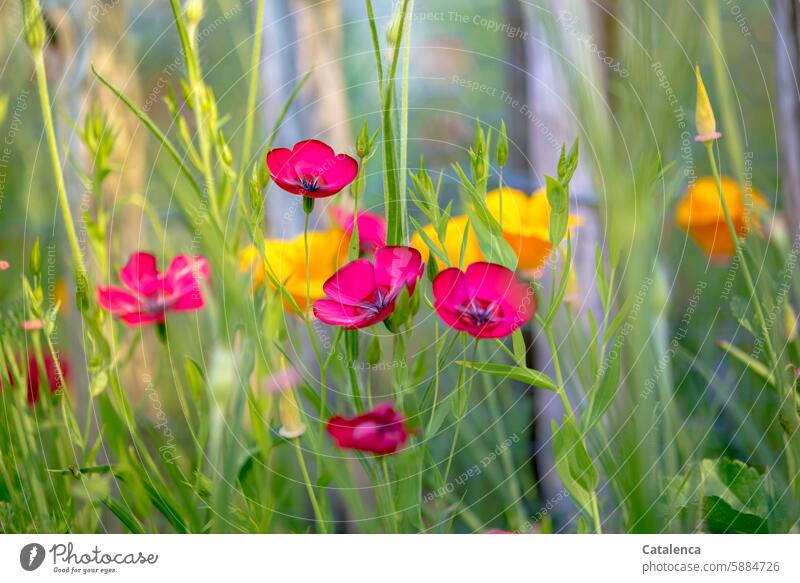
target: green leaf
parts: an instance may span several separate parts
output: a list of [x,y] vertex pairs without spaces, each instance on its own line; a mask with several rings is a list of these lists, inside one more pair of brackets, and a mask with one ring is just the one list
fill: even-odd
[[765,477],[755,469],[738,460],[732,460],[724,457],[717,460],[704,459],[701,465],[705,494],[719,496],[738,511],[745,511],[765,518],[768,511]]
[[727,341],[719,341],[718,344],[721,349],[748,368],[749,370],[774,387],[776,386],[774,376],[765,365],[753,357]]
[[591,393],[589,404],[587,409],[581,420],[582,432],[584,434],[591,430],[594,426],[602,417],[613,401],[620,383],[620,359],[618,356],[609,360],[605,371],[595,390]]
[[588,492],[592,492],[597,488],[599,481],[599,476],[587,451],[584,446],[582,438],[574,421],[571,417],[565,416],[561,429],[561,433],[564,440],[564,445],[569,449],[566,453],[569,461],[569,466],[572,478],[582,487]]
[[527,384],[551,391],[556,392],[557,390],[555,382],[546,374],[537,370],[521,366],[513,366],[491,363],[463,361],[457,361],[457,364],[481,372],[506,379],[516,380]]
[[578,148],[579,140],[576,138],[567,156],[565,152],[565,144],[562,145],[561,155],[558,164],[558,179],[561,184],[568,185],[577,167],[578,161]]
[[145,531],[143,526],[139,520],[135,517],[128,506],[124,506],[119,502],[111,497],[103,498],[103,503],[122,523],[132,534],[144,534]]
[[574,479],[571,467],[570,456],[572,449],[569,443],[569,439],[565,435],[559,428],[554,419],[551,423],[553,437],[552,442],[553,446],[555,463],[558,474],[564,486],[577,505],[588,512],[591,505],[591,492],[587,491],[586,488]]
[[706,527],[710,533],[719,534],[733,533],[748,534],[767,533],[767,521],[759,516],[737,511],[722,498],[715,496],[706,496],[703,500],[702,508],[705,519]]
[[201,401],[205,390],[205,379],[201,368],[195,361],[188,356],[185,356],[184,363],[184,368],[189,388],[196,402]]
[[522,329],[516,329],[512,336],[512,344],[515,362],[519,367],[526,367],[526,355],[527,349],[522,331]]
[[427,234],[418,222],[414,217],[409,217],[412,224],[422,239],[425,245],[427,246],[431,253],[441,260],[444,265],[448,265],[450,264],[449,260],[440,248]]

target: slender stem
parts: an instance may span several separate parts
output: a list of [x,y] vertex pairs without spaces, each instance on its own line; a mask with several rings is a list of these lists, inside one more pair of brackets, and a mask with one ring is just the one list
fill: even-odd
[[50,152],[52,166],[56,183],[58,197],[64,219],[68,240],[75,259],[78,274],[83,277],[78,277],[78,286],[84,285],[86,270],[81,251],[71,212],[62,169],[59,157],[58,148],[52,115],[44,61],[42,49],[40,49],[35,51],[33,55],[38,86],[41,108],[44,120],[44,127]]
[[322,534],[327,534],[327,530],[325,526],[325,522],[319,506],[304,458],[302,450],[299,443],[299,439],[293,439],[298,460],[304,480],[308,495],[317,521],[318,527]]
[[[503,468],[507,476],[506,481],[509,492],[510,502],[515,511],[513,529],[519,529],[526,520],[526,514],[522,505],[523,499],[522,491],[510,447],[502,448],[500,457]],[[493,428],[497,445],[501,444],[509,437],[506,431],[499,400],[495,389],[488,380],[487,375],[481,375],[482,383],[489,407],[490,414],[495,420]]]
[[596,492],[593,491],[591,494],[591,512],[594,526],[596,534],[602,534],[602,528],[599,514],[599,510]]
[[735,247],[736,252],[739,257],[748,290],[750,292],[759,326],[764,337],[764,345],[775,368],[776,381],[783,387],[783,378],[779,370],[779,360],[772,344],[766,320],[760,303],[758,299],[757,291],[744,254],[741,241],[732,220],[725,196],[723,192],[720,174],[716,162],[716,157],[713,151],[713,142],[709,141],[705,143],[711,167],[727,226]]
[[779,418],[786,434],[787,461],[789,472],[789,482],[796,494],[800,496],[800,480],[797,475],[797,470],[800,465],[800,420],[798,416],[796,394],[793,385],[787,385],[785,381],[779,358],[773,345],[770,333],[754,281],[750,272],[742,244],[732,220],[722,187],[721,179],[713,149],[713,141],[709,141],[705,144],[715,182],[728,229],[735,246],[736,253],[739,259],[756,316],[757,322],[763,337],[763,344],[772,363],[772,373],[781,396],[781,403],[779,407]]
[[310,212],[306,212],[304,220],[304,244],[305,264],[306,286],[306,294],[305,317],[307,321],[309,319],[311,299],[310,294],[310,255],[308,239],[308,232]]
[[[469,378],[469,382],[465,380],[466,372],[466,368],[463,364],[459,369],[459,374],[456,391],[461,391],[460,398],[458,405],[457,417],[454,434],[442,483],[446,486],[460,432],[462,422],[463,422],[469,403],[469,392],[475,375],[473,371]],[[477,349],[477,340],[475,340],[473,346],[471,361],[474,362]]]
[[368,18],[375,57],[378,76],[379,88],[379,92],[382,91],[383,83],[383,72],[382,59],[380,45],[375,18],[371,0],[365,0]]
[[397,516],[397,510],[395,505],[386,456],[381,456],[381,463],[383,471],[383,477],[385,482],[385,486],[387,501],[391,515],[391,521],[392,529],[396,532],[398,532]]
[[499,206],[499,224],[502,232],[503,222],[503,168],[501,167],[499,171],[499,184],[498,188]]
[[256,14],[254,36],[250,66],[250,79],[245,117],[245,129],[243,143],[242,158],[239,171],[239,179],[236,191],[240,191],[244,183],[245,171],[251,154],[253,133],[254,129],[255,105],[258,93],[259,65],[263,33],[263,24],[265,0],[259,0],[257,7]]
[[[567,414],[572,420],[576,419],[574,412],[567,396],[559,358],[557,352],[557,347],[551,326],[545,326],[545,332],[553,363],[557,384],[557,391]],[[596,496],[594,489],[591,493],[591,502],[589,512],[593,520],[595,529],[598,534],[602,533],[599,513],[599,509]],[[586,444],[583,436],[579,437],[585,449]]]

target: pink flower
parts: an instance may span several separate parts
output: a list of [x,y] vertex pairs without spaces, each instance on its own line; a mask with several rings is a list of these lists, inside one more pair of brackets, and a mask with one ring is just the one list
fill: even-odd
[[370,411],[352,418],[337,416],[332,418],[328,421],[327,428],[328,433],[340,448],[369,452],[379,455],[391,454],[397,451],[408,440],[408,431],[405,425],[405,418],[393,408],[392,404],[386,403],[377,406]]
[[536,306],[535,297],[529,291],[527,286],[517,281],[512,271],[499,265],[482,262],[470,264],[464,273],[456,268],[449,268],[439,273],[433,283],[434,305],[439,315],[447,325],[457,330],[464,331],[477,338],[499,338],[508,336],[533,317]]
[[267,155],[266,162],[275,183],[284,190],[293,194],[314,198],[322,198],[334,195],[350,184],[357,177],[358,165],[355,159],[345,154],[336,154],[330,146],[318,140],[307,140],[296,143],[292,150],[281,148],[271,150]]
[[[379,248],[386,245],[387,229],[387,224],[384,218],[376,214],[366,211],[359,211],[357,220],[359,239],[359,246],[362,252],[367,253],[372,253]],[[339,227],[349,235],[352,235],[355,221],[355,213],[346,211],[340,207],[332,207],[331,212],[333,218]]]
[[405,286],[412,295],[417,281],[421,276],[424,268],[419,251],[409,247],[387,246],[379,249],[374,256],[374,264],[367,259],[359,259],[348,263],[327,280],[323,286],[323,290],[329,299],[322,299],[315,302],[313,307],[316,317],[327,324],[344,327],[348,329],[358,329],[370,326],[385,320],[394,310],[396,300]]
[[103,308],[117,315],[128,325],[135,326],[163,322],[167,311],[193,311],[201,309],[205,304],[200,285],[200,279],[209,279],[209,267],[205,258],[180,255],[174,258],[166,272],[162,274],[158,271],[155,257],[150,253],[138,252],[132,255],[120,274],[120,278],[126,289],[111,285],[106,287],[98,286],[98,301]]
[[[39,401],[41,383],[40,372],[35,355],[31,354],[28,360],[27,389],[27,399],[30,404],[35,404]],[[43,358],[47,385],[52,395],[61,388],[61,382],[56,365],[55,361],[49,354],[45,354]],[[59,359],[60,368],[65,380],[68,377],[69,369],[67,362]]]
[[0,271],[4,271],[8,269],[9,269],[10,265],[7,261],[3,260],[0,260]]
[[[37,360],[35,355],[32,351],[28,357],[27,380],[27,400],[30,405],[34,405],[39,402],[41,383],[40,372]],[[43,361],[47,385],[52,395],[61,388],[61,382],[58,373],[55,360],[48,354],[43,354]],[[67,361],[59,359],[60,368],[65,380],[69,377],[69,367]],[[14,382],[9,371],[8,377],[13,388]],[[0,377],[0,391],[4,390],[4,384]]]
[[40,319],[34,320],[27,320],[22,323],[23,330],[30,331],[34,331],[43,329],[44,325],[44,321]]

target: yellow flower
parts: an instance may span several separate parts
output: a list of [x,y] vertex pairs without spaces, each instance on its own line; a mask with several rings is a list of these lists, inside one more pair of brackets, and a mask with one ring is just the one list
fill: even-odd
[[[274,278],[281,282],[303,311],[306,307],[306,269],[304,239],[302,234],[290,240],[274,239],[265,239],[265,256]],[[327,231],[312,231],[308,232],[310,297],[312,302],[325,296],[322,285],[340,267],[347,261],[349,237],[339,229],[332,229]],[[263,285],[266,279],[265,266],[256,247],[250,245],[240,253],[240,272],[250,272],[254,285]],[[270,278],[270,284],[275,288]]]
[[[727,258],[735,253],[735,245],[730,235],[714,178],[704,176],[691,185],[678,205],[676,215],[676,221],[679,227],[687,232],[702,250],[712,258]],[[734,227],[740,237],[747,234],[753,209],[746,209],[742,193],[737,183],[729,177],[723,177],[721,181],[723,193],[729,210]],[[766,209],[767,203],[760,193],[754,189],[752,193],[753,204]]]
[[695,121],[697,134],[695,141],[702,142],[706,142],[718,139],[722,136],[717,130],[715,116],[704,84],[701,75],[699,65],[696,65],[697,93]]
[[[450,218],[447,224],[444,247],[451,266],[459,266],[462,243],[468,219],[467,215]],[[462,267],[484,260],[475,234],[471,226],[467,238]],[[411,247],[415,248],[420,251],[426,259],[430,256],[430,251],[419,233],[415,233],[411,240]],[[430,224],[422,230],[435,244],[439,242],[434,226]]]
[[[504,187],[502,193],[502,221],[500,210],[500,189],[495,190],[489,193],[486,200],[489,210],[497,221],[501,223],[504,238],[515,252],[519,260],[518,270],[536,270],[544,264],[552,249],[549,239],[550,206],[544,188],[537,190],[529,197],[522,191]],[[581,221],[579,217],[571,215],[567,224],[571,227],[579,225]]]

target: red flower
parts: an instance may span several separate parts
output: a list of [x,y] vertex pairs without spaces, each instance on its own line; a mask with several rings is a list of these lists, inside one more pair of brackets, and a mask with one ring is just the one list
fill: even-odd
[[397,451],[408,440],[408,433],[403,416],[393,408],[392,404],[386,402],[365,413],[349,419],[339,416],[334,417],[329,420],[327,426],[328,433],[340,448],[369,452],[379,455],[391,454]]
[[358,171],[358,164],[355,159],[345,154],[336,154],[330,146],[318,140],[306,140],[296,143],[292,150],[281,148],[271,150],[267,155],[266,162],[275,183],[284,190],[293,194],[314,198],[323,198],[336,194],[346,187],[356,178]]
[[[387,224],[384,218],[374,213],[366,211],[359,211],[357,220],[360,250],[365,253],[374,253],[377,249],[386,245],[387,231]],[[331,211],[332,217],[339,227],[349,235],[352,235],[354,226],[356,221],[354,212],[349,212],[339,207],[333,207]]]
[[[27,400],[29,404],[34,405],[38,402],[40,395],[41,379],[41,375],[35,354],[30,353],[28,357],[27,382]],[[52,394],[56,393],[61,387],[61,382],[57,370],[55,360],[48,354],[43,354],[43,361],[47,385]],[[64,360],[59,359],[62,373],[65,379],[68,377],[69,371],[68,363]],[[8,376],[12,387],[14,386],[14,382],[9,370]],[[4,383],[0,378],[0,391],[4,390]]]
[[535,297],[528,290],[527,286],[517,281],[512,271],[499,265],[489,263],[479,262],[470,264],[465,273],[456,268],[449,268],[439,273],[433,283],[434,305],[439,315],[447,325],[457,330],[464,331],[477,338],[499,338],[508,336],[533,317],[536,308]]
[[127,325],[134,326],[164,322],[166,311],[193,311],[201,309],[205,304],[200,286],[200,278],[209,279],[209,267],[205,258],[180,255],[174,258],[166,272],[162,274],[158,271],[155,257],[150,253],[138,252],[132,255],[120,274],[120,279],[127,290],[116,286],[98,287],[98,301],[103,308],[119,316]]
[[[30,404],[35,404],[39,401],[41,380],[39,367],[35,355],[31,354],[28,360],[27,389],[27,399]],[[55,360],[48,354],[44,354],[43,359],[47,385],[52,395],[61,388],[61,380],[59,377]],[[68,376],[69,367],[66,361],[59,359],[61,370],[65,380]]]
[[375,254],[374,265],[367,259],[359,259],[348,263],[327,280],[323,286],[323,290],[330,299],[321,299],[314,303],[313,310],[317,318],[328,324],[353,329],[365,328],[385,320],[394,310],[396,301],[403,288],[407,287],[409,294],[413,294],[416,283],[423,271],[423,265],[420,253],[413,248],[389,246],[380,248]]

